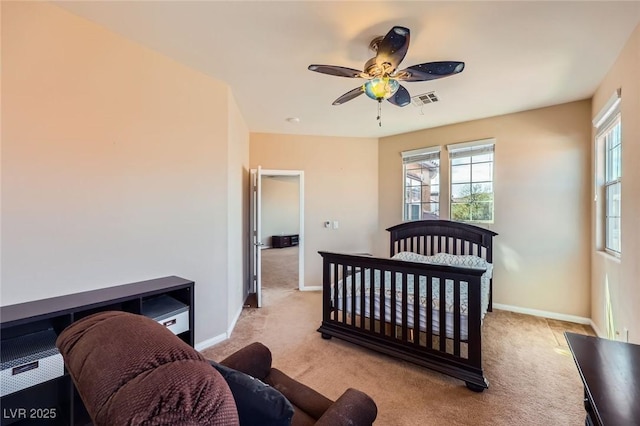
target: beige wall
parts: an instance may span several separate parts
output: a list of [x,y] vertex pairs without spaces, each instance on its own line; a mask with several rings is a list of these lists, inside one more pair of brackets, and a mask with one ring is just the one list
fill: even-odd
[[272,245],[271,236],[276,235],[299,234],[299,177],[295,176],[268,176],[262,179],[261,194],[262,221],[261,224],[262,241],[267,247]]
[[[378,156],[377,138],[326,137],[252,133],[250,144],[250,168],[257,168],[259,164],[265,169],[303,170],[305,174],[304,184],[305,286],[320,286],[322,279],[322,261],[317,252],[321,250],[347,252],[370,252],[378,221],[378,172],[376,167]],[[338,220],[339,229],[325,229],[323,223],[327,220]]]
[[229,263],[240,263],[242,244],[237,243],[245,207],[244,178],[248,156],[248,134],[237,109],[229,112],[231,101],[226,85],[116,35],[46,2],[2,2],[2,274],[1,297],[5,305],[170,275],[182,276],[196,281],[196,342],[227,332],[230,300],[237,304],[238,297],[228,295],[238,279]]
[[425,147],[441,145],[441,218],[448,219],[449,179],[449,162],[444,145],[495,137],[495,223],[487,227],[497,232],[495,254],[494,303],[528,309],[589,318],[590,235],[589,218],[590,178],[590,101],[582,101],[557,106],[430,129],[381,139],[379,154],[379,228],[377,236],[377,255],[388,255],[388,236],[384,229],[402,221],[402,165],[400,152]]
[[[600,334],[606,332],[605,311],[605,281],[609,284],[615,330],[620,333],[617,339],[624,340],[624,328],[629,328],[629,341],[640,344],[640,269],[638,260],[640,256],[640,169],[638,165],[640,158],[640,28],[638,25],[611,69],[595,93],[591,113],[593,117],[597,114],[617,88],[622,88],[621,104],[622,136],[622,236],[622,255],[619,260],[604,253],[596,245],[596,233],[593,234],[591,304],[592,318]],[[591,203],[592,221],[592,230],[596,228],[596,216],[595,203]],[[591,147],[591,155],[595,153],[593,141]],[[595,141],[595,128],[591,139]],[[591,164],[595,164],[594,157]]]
[[[228,112],[229,116],[228,147],[229,156],[228,161],[228,219],[228,283],[229,292],[228,327],[232,327],[240,314],[247,294],[249,269],[248,265],[249,211],[248,185],[249,181],[249,131],[230,89],[228,91]],[[231,329],[226,330],[230,333]]]

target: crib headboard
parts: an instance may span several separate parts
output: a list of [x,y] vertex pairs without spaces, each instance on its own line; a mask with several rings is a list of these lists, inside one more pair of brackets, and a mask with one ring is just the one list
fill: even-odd
[[433,255],[437,253],[447,253],[457,255],[471,254],[484,258],[489,262],[493,263],[492,239],[497,233],[477,226],[464,223],[446,220],[422,220],[402,223],[386,229],[390,232],[390,257],[401,251],[407,251],[427,255]]

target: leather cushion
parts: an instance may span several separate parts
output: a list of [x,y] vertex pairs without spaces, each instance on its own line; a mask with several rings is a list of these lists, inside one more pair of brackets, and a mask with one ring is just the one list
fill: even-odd
[[225,378],[235,401],[241,426],[290,426],[294,412],[294,408],[284,395],[276,389],[251,376],[210,360],[211,365]]

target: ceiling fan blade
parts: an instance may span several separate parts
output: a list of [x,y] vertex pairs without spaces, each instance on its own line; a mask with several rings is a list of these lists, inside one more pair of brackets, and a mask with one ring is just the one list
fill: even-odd
[[391,97],[387,99],[390,103],[400,107],[403,107],[411,103],[411,98],[409,92],[401,84],[395,94]]
[[340,105],[355,98],[360,95],[364,93],[364,89],[362,85],[344,94],[335,100],[332,105]]
[[313,64],[308,67],[309,70],[325,74],[336,76],[352,78],[359,78],[363,77],[363,71],[345,67],[330,65],[319,65]]
[[432,62],[415,65],[407,68],[398,72],[396,78],[399,80],[410,82],[432,80],[445,77],[462,72],[465,66],[465,62],[451,61],[444,61],[440,62]]
[[[386,35],[380,43],[377,50],[376,61],[377,66],[389,73],[393,72],[404,58],[408,50],[410,37],[410,30],[407,28],[398,26],[394,26]],[[385,68],[384,64],[389,64]]]

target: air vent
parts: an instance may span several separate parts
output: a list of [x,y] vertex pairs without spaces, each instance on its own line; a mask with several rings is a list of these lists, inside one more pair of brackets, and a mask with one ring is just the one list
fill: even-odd
[[414,106],[419,107],[423,106],[423,105],[432,103],[440,101],[434,90],[433,91],[427,93],[415,96],[411,98]]

